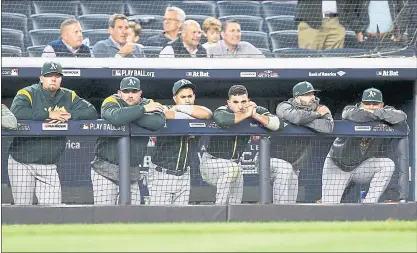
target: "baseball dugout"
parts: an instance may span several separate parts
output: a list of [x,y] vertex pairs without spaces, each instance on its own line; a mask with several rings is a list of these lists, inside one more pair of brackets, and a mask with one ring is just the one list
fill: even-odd
[[[275,203],[313,203],[321,199],[324,203],[345,202],[375,202],[387,200],[407,200],[409,185],[408,129],[406,125],[390,126],[377,122],[361,124],[344,121],[335,121],[335,128],[332,134],[318,134],[304,128],[288,124],[281,130],[273,133],[250,121],[245,121],[233,128],[221,129],[212,121],[190,120],[168,120],[165,128],[154,132],[131,125],[118,127],[100,120],[96,121],[71,121],[67,124],[55,125],[30,121],[21,121],[17,131],[2,131],[2,203],[55,205],[61,203],[70,204],[190,204]],[[38,147],[30,151],[41,153],[46,160],[48,154],[55,154],[56,160],[44,162],[52,165],[30,165],[29,146]],[[355,156],[366,153],[366,159],[360,165],[349,168],[340,165],[340,161],[347,160],[355,164]],[[107,152],[113,154],[114,160],[100,159],[100,155]],[[333,147],[345,142],[347,151],[339,152]],[[99,143],[104,141],[113,143],[99,152]],[[376,149],[365,149],[371,143],[378,145]],[[135,148],[138,139],[144,149]],[[15,185],[13,195],[10,188],[11,183]],[[329,155],[336,159],[326,159]],[[49,193],[43,189],[52,189]],[[32,197],[35,191],[37,198]]]

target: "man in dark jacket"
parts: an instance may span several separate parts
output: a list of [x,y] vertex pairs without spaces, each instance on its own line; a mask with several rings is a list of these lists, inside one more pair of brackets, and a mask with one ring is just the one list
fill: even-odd
[[[273,200],[274,204],[291,203],[295,203],[297,198],[298,190],[298,179],[299,171],[302,166],[308,166],[307,162],[311,158],[312,148],[311,137],[273,137],[271,140],[271,161],[270,166],[273,185]],[[278,105],[276,111],[278,117],[290,123],[308,128],[314,131],[322,133],[332,133],[334,126],[334,122],[330,110],[325,106],[320,104],[318,98],[313,94],[320,90],[315,90],[311,83],[304,81],[297,84],[293,87],[293,98],[283,102]]]
[[[395,164],[389,157],[390,139],[374,138],[366,137],[360,138],[348,137],[350,138],[339,137],[335,139],[324,164],[322,179],[322,203],[340,203],[344,191],[351,180],[361,183],[370,183],[370,187],[365,199],[363,199],[363,203],[377,203],[381,195],[385,190],[395,170]],[[407,118],[406,114],[402,111],[390,106],[384,106],[382,95],[380,91],[374,88],[371,88],[364,91],[362,97],[362,102],[356,105],[350,105],[345,107],[342,114],[343,119],[361,123],[375,121],[381,121],[390,124],[397,124],[404,123]]]
[[345,31],[350,30],[348,24],[349,21],[352,17],[353,10],[351,9],[353,6],[349,0],[340,1],[304,0],[298,0],[296,10],[295,20],[299,22],[298,27],[298,44],[299,48],[314,49],[323,50],[321,49],[343,48],[345,39]]
[[[56,168],[56,164],[59,158],[65,149],[66,141],[66,136],[60,136],[58,137],[23,137],[15,138],[12,143],[9,150],[10,154],[8,161],[8,172],[14,200],[14,203],[18,205],[30,205],[33,201],[33,193],[35,192],[38,199],[38,203],[42,205],[49,204],[61,204],[61,186]],[[60,64],[55,62],[45,62],[41,71],[40,82],[24,88],[18,91],[11,105],[11,110],[18,120],[50,121],[50,123],[57,124],[55,127],[66,127],[62,123],[70,120],[78,120],[97,119],[97,113],[94,107],[87,101],[79,97],[74,91],[61,87],[62,77],[62,68]],[[45,127],[54,127],[53,125],[46,125]]]

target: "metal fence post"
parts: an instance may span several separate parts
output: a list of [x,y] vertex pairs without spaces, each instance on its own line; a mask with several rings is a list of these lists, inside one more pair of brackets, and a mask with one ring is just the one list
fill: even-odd
[[119,166],[120,170],[119,175],[119,205],[129,205],[131,200],[130,191],[130,136],[124,136],[119,138],[117,147],[119,154]]
[[272,191],[270,175],[270,141],[268,136],[262,136],[260,140],[259,164],[259,185],[260,203],[263,204],[267,204],[271,203]]
[[409,190],[409,141],[408,137],[406,137],[399,140],[397,146],[397,157],[398,161],[399,177],[398,181],[399,180],[398,184],[400,189],[399,190],[399,199],[406,202],[408,200]]

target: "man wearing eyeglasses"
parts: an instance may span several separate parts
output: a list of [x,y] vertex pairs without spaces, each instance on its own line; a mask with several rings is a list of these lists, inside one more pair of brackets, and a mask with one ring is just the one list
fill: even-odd
[[[190,189],[190,156],[197,148],[199,137],[195,136],[158,136],[156,140],[155,148],[151,163],[149,167],[148,184],[151,205],[186,205],[189,203]],[[213,116],[211,110],[203,106],[195,105],[195,91],[196,87],[190,80],[182,79],[174,83],[173,90],[173,98],[175,105],[166,107],[164,112],[167,119],[209,119]]]
[[[154,131],[164,127],[165,123],[165,118],[163,105],[150,99],[142,98],[142,91],[140,87],[140,79],[133,77],[124,77],[120,84],[120,88],[117,93],[105,99],[102,104],[101,109],[101,114],[102,118],[115,125],[127,125],[131,123],[135,124],[143,128]],[[109,204],[116,204],[119,191],[119,155],[117,148],[118,138],[110,137],[100,137],[97,141],[95,149],[95,158],[91,163],[92,167],[91,174],[94,196],[94,204],[98,205]],[[143,178],[140,170],[147,148],[149,137],[143,137],[139,136],[130,138],[130,166],[131,194],[131,205],[139,205],[141,200],[139,183]]]
[[[395,162],[388,157],[392,151],[390,139],[382,138],[360,137],[339,137],[335,139],[324,163],[322,179],[322,203],[340,203],[344,191],[351,180],[358,183],[370,183],[369,190],[362,202],[365,203],[377,203],[381,195],[385,190],[395,170]],[[382,94],[378,89],[371,88],[364,91],[362,97],[362,102],[356,105],[350,105],[345,107],[342,114],[343,119],[359,123],[375,121],[381,121],[391,125],[405,123],[407,118],[406,114],[402,110],[397,110],[391,106],[384,106]]]
[[169,43],[175,41],[179,36],[179,32],[186,18],[186,16],[183,10],[177,7],[172,6],[167,8],[163,20],[163,33],[149,37],[149,38],[144,40],[143,43],[146,46],[152,46],[165,47]]

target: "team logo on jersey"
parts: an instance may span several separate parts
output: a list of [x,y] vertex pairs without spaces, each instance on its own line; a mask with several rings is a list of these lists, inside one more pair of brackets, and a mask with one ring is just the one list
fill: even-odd
[[49,107],[50,108],[45,108],[45,111],[52,112],[50,111],[56,112],[54,111],[66,112],[67,112],[67,111],[64,106],[61,107],[57,106],[53,107],[55,108]]

